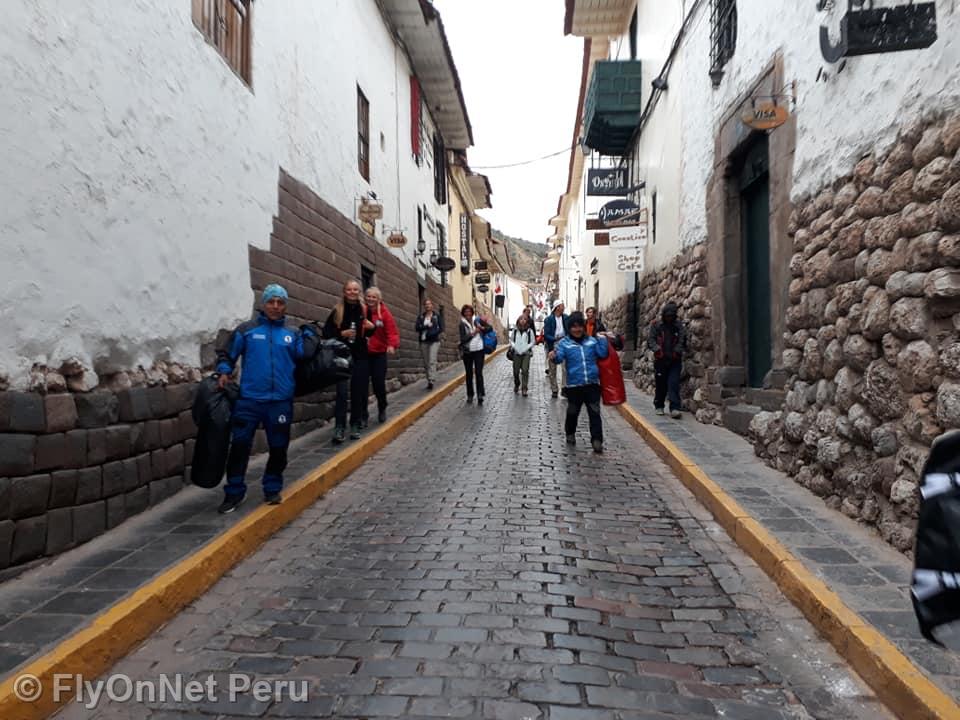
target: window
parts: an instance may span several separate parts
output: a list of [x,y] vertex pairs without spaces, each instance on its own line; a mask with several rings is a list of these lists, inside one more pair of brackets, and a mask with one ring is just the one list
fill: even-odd
[[243,80],[247,85],[252,85],[251,58],[251,0],[192,0],[192,17],[194,23],[204,36],[218,51],[230,66]]
[[438,204],[447,204],[446,166],[445,149],[441,138],[435,134],[433,139],[434,157],[434,165],[435,199]]
[[658,196],[656,191],[652,192],[651,205],[651,238],[652,244],[656,244],[657,228],[657,204]]
[[417,166],[421,165],[422,160],[421,143],[421,121],[422,111],[420,86],[418,81],[415,76],[410,75],[411,104],[411,149]]
[[736,0],[711,0],[711,59],[710,73],[714,86],[718,86],[723,74],[723,67],[733,55],[735,50],[737,37],[737,17]]
[[361,282],[364,292],[375,284],[375,271],[366,266],[361,265]]
[[631,21],[629,31],[630,53],[630,60],[637,60],[638,44],[638,9],[635,8]]
[[360,173],[364,179],[369,182],[370,178],[369,115],[369,102],[358,85],[357,90],[358,145],[358,165]]

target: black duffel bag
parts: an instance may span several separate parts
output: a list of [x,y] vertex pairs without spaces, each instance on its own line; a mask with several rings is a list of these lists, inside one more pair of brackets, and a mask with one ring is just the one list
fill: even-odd
[[234,383],[228,383],[224,390],[220,390],[217,377],[209,376],[199,383],[192,410],[193,419],[198,429],[191,465],[191,483],[206,488],[214,488],[219,485],[224,475],[229,452],[232,413],[239,394],[239,387]]
[[915,541],[915,559],[912,577],[911,598],[922,635],[935,644],[943,646],[942,642],[935,637],[934,632],[940,626],[960,620],[960,430],[953,430],[937,438],[934,442],[923,469],[920,488],[921,502]]
[[295,372],[295,396],[300,396],[318,392],[349,378],[352,372],[352,356],[349,346],[337,339],[323,339],[315,325],[301,326],[301,331],[308,330],[313,332],[304,334],[303,342],[304,348],[304,360],[298,362]]

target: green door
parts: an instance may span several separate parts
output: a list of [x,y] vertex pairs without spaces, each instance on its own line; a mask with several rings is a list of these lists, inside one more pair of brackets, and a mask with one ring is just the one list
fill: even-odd
[[767,138],[764,134],[748,153],[740,178],[741,206],[741,221],[744,257],[745,309],[747,348],[746,356],[748,384],[752,387],[762,387],[764,378],[772,366],[772,345],[771,312],[769,183]]

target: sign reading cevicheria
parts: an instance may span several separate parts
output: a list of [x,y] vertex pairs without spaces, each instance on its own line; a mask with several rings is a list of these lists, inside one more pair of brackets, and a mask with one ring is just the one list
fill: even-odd
[[598,218],[603,228],[609,228],[633,225],[646,222],[646,209],[642,209],[634,202],[627,200],[617,200],[606,203],[598,212]]
[[742,115],[742,122],[749,127],[756,130],[769,130],[777,128],[786,123],[789,118],[789,109],[784,105],[780,105],[770,102],[758,103]]

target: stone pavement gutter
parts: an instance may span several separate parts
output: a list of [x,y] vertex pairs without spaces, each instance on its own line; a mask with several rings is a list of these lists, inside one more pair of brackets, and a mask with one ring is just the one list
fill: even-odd
[[[208,589],[239,562],[254,552],[275,533],[296,518],[307,508],[464,383],[463,372],[403,411],[392,420],[350,445],[285,489],[283,502],[276,506],[262,505],[242,517],[199,549],[167,569],[131,594],[104,610],[89,623],[44,654],[17,670],[0,683],[0,718],[15,720],[34,720],[48,717],[71,699],[65,696],[55,703],[53,692],[41,692],[38,699],[29,701],[38,688],[52,689],[57,674],[96,678]],[[502,347],[486,359],[488,363],[501,355],[506,348]]]
[[[649,400],[631,389],[628,403],[617,407],[619,412],[674,472],[678,478],[711,513],[728,534],[769,576],[873,689],[885,704],[902,720],[942,720],[960,718],[960,706],[922,671],[883,633],[851,608],[778,539],[768,526],[772,522],[758,520],[717,483],[664,432],[634,407]],[[690,424],[689,415],[682,420],[669,422]],[[655,423],[666,429],[671,425]],[[730,440],[742,441],[731,434]],[[909,597],[902,598],[909,606]]]

